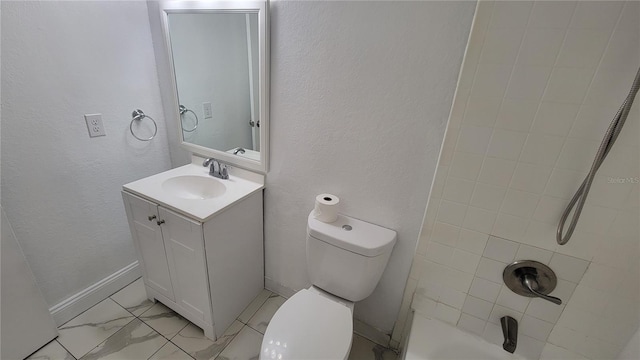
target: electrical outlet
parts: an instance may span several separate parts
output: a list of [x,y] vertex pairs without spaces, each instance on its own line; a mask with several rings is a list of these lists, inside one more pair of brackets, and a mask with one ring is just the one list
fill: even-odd
[[86,122],[90,137],[106,136],[106,134],[103,126],[101,114],[85,114],[84,117]]
[[204,118],[212,118],[212,105],[210,102],[206,102],[204,103],[203,104],[203,108]]

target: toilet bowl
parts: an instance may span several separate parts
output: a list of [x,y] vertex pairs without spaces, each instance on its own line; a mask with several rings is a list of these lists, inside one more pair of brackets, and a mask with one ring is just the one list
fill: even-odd
[[298,291],[281,306],[271,320],[263,338],[260,356],[261,360],[347,359],[350,351],[353,331],[353,311],[354,303],[368,297],[374,290],[385,268],[396,240],[396,232],[376,225],[342,215],[334,223],[323,223],[314,218],[312,213],[308,216],[307,239],[307,265],[310,278],[313,284],[310,288]]
[[282,305],[271,320],[263,337],[262,348],[260,359],[346,359],[350,351],[352,331],[352,311],[353,303],[349,306],[321,295],[319,289],[312,287],[300,291],[295,294]]

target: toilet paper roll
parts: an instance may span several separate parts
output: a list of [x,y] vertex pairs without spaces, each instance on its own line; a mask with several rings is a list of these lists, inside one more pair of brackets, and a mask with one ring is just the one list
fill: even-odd
[[320,194],[316,196],[314,212],[314,217],[318,220],[327,223],[331,223],[337,221],[339,200],[337,196],[330,194]]

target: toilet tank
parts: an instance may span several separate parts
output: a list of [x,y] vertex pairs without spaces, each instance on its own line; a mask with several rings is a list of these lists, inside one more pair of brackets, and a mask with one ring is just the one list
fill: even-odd
[[397,237],[396,232],[386,228],[342,215],[333,223],[325,223],[315,219],[312,211],[308,218],[306,249],[308,271],[312,284],[332,294],[354,302],[363,300],[371,294],[377,285],[387,264]]

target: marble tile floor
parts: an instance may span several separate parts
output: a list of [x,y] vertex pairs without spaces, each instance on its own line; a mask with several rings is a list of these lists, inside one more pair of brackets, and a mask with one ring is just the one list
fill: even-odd
[[[215,342],[203,336],[203,331],[160,303],[152,303],[146,297],[142,279],[138,279],[80,315],[59,327],[59,336],[27,359],[56,360],[99,359],[129,360],[160,359],[193,360],[225,360],[258,359],[262,337],[271,318],[286,299],[267,290],[263,290],[247,307],[219,339]],[[355,334],[349,360],[396,360],[397,356],[394,352],[374,343],[363,337]]]

